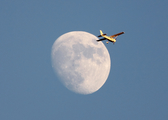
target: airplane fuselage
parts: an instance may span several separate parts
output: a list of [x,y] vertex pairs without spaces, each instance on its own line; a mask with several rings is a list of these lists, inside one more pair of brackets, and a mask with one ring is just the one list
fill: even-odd
[[103,37],[110,41],[110,42],[114,42],[115,44],[116,40],[115,39],[109,36],[103,35],[101,36]]

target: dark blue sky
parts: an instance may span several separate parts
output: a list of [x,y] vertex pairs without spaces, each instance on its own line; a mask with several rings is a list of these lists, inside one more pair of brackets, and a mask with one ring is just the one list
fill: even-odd
[[[63,0],[57,1],[53,0],[47,1],[42,0],[38,1],[31,0],[27,1],[1,0],[0,3],[0,120],[65,120],[69,119],[78,120],[90,120],[88,119],[100,120],[104,119],[109,120],[168,120],[168,65],[168,1],[164,0],[141,0],[137,1],[129,0],[86,0],[82,1],[78,0],[71,0],[67,1]],[[109,35],[124,31],[125,35],[119,36],[115,45],[104,43],[109,51],[112,63],[109,76],[103,87],[95,93],[88,95],[82,95],[76,94],[66,89],[58,80],[51,66],[51,48],[55,40],[64,33],[72,31],[85,31],[93,34],[97,36],[100,29]]]

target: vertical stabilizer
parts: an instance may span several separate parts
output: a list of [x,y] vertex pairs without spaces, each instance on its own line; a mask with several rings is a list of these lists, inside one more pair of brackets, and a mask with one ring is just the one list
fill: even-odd
[[100,35],[103,35],[103,33],[101,29],[100,31]]

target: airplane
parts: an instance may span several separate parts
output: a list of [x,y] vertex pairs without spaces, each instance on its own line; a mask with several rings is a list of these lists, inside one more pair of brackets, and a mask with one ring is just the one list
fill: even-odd
[[123,32],[121,32],[111,36],[105,36],[108,34],[103,34],[102,30],[100,30],[100,35],[97,37],[105,37],[96,41],[99,41],[97,42],[104,40],[109,40],[105,43],[109,44],[107,43],[112,42],[114,44],[116,42],[116,38],[120,35],[125,33]]

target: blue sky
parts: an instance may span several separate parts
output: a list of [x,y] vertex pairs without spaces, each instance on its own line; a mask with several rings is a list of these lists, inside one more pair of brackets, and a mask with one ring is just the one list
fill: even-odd
[[[1,0],[0,3],[0,87],[0,120],[7,120],[67,120],[65,119],[82,120],[90,119],[99,120],[105,119],[116,120],[164,120],[168,119],[168,62],[168,12],[168,1],[164,0],[141,0],[137,1],[133,0],[87,0],[83,1],[77,0],[64,1],[66,0],[57,1],[53,0],[49,1],[37,1],[31,0],[27,1]],[[97,36],[100,29],[109,35],[124,31],[125,35],[119,36],[115,45],[104,43],[109,51],[112,63],[109,76],[103,87],[95,93],[88,95],[82,95],[76,94],[66,89],[58,80],[51,66],[51,48],[55,40],[64,33],[72,31],[85,31],[93,34]]]

